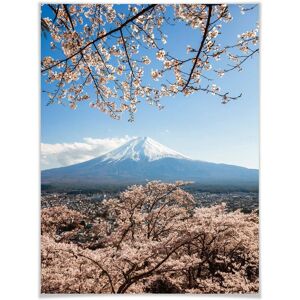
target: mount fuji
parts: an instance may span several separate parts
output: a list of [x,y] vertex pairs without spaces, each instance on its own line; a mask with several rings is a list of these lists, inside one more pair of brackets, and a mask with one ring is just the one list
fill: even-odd
[[150,180],[160,180],[170,182],[180,180],[192,181],[199,184],[214,185],[258,185],[258,170],[241,167],[237,166],[194,160],[178,152],[167,147],[148,137],[133,139],[121,146],[105,154],[91,160],[84,162],[64,167],[46,170],[42,171],[41,176],[42,184],[68,184],[84,186],[110,184],[117,185],[121,185],[137,183],[143,183]]

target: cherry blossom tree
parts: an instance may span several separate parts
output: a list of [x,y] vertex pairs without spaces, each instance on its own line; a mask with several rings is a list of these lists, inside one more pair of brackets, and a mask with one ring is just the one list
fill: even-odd
[[[183,4],[165,5],[161,4],[135,5],[89,4],[85,5],[74,4],[48,4],[41,8],[51,10],[52,16],[42,18],[42,32],[49,32],[50,39],[45,39],[52,49],[53,54],[42,57],[41,71],[48,88],[42,91],[48,93],[49,103],[66,103],[75,110],[79,102],[88,101],[90,106],[110,115],[112,118],[119,119],[122,112],[127,111],[131,122],[137,109],[137,104],[144,99],[150,104],[163,108],[160,98],[182,94],[187,96],[196,92],[203,92],[219,96],[223,104],[242,95],[232,95],[228,92],[221,92],[220,87],[216,85],[215,79],[235,70],[240,71],[244,63],[258,53],[258,25],[252,24],[248,31],[240,34],[234,44],[222,45],[219,40],[221,33],[226,31],[226,25],[234,19],[230,11],[234,5],[218,4]],[[175,31],[177,24],[183,24],[193,29],[199,41],[196,47],[186,45],[186,54],[183,58],[176,54],[178,49],[168,49],[168,37],[165,30],[172,25]],[[242,14],[249,13],[256,5],[239,6]]]
[[[42,293],[146,293],[166,292],[175,293],[253,293],[258,291],[258,219],[257,212],[246,214],[239,211],[227,212],[225,204],[204,208],[197,208],[192,195],[182,189],[183,183],[167,184],[159,182],[151,182],[144,186],[132,186],[117,198],[104,201],[102,205],[103,215],[93,220],[82,214],[63,207],[46,208],[42,210]],[[86,226],[87,222],[92,222],[92,226]]]

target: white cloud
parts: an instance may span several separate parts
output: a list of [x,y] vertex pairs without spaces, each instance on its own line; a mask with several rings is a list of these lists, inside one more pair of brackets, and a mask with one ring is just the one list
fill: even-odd
[[131,139],[133,137],[125,136],[121,138],[112,138],[96,139],[88,137],[83,139],[83,142],[66,143],[62,143],[50,144],[41,143],[41,170],[70,165],[78,163],[92,159],[120,146]]

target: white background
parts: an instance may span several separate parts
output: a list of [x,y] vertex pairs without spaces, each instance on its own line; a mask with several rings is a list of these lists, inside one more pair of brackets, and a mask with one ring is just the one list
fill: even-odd
[[[0,270],[0,298],[5,299],[39,299],[39,157],[40,113],[39,63],[40,59],[39,44],[39,2],[34,0],[10,1],[1,2],[0,28],[1,32],[0,59],[1,92],[0,113],[0,164],[1,172],[0,191],[1,195],[0,204],[0,244],[1,257]],[[299,62],[300,42],[299,37],[300,1],[286,1],[265,0],[261,6],[261,188],[260,200],[261,230],[261,291],[259,296],[251,297],[265,300],[288,299],[296,299],[299,294],[300,284],[299,265],[299,228],[300,196],[299,158],[300,154],[299,143],[300,129]],[[198,295],[203,299],[222,299],[224,296]],[[146,295],[142,297],[153,298],[174,297],[174,295],[164,296]],[[249,298],[246,296],[226,296],[226,299]],[[82,295],[81,299],[92,298]],[[60,295],[61,299],[70,297]],[[186,295],[177,297],[194,297]],[[110,296],[97,296],[106,298]],[[131,296],[121,296],[127,298]]]

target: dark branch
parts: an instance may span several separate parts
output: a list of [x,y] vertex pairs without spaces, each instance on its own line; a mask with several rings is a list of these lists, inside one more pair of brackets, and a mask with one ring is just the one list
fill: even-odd
[[128,62],[128,64],[129,66],[133,77],[135,77],[132,66],[130,60],[126,44],[126,42],[123,35],[122,29],[120,29],[121,37],[124,47],[124,48]]
[[210,4],[208,4],[208,15],[205,29],[200,46],[198,50],[197,54],[195,58],[195,61],[192,68],[188,79],[186,83],[182,89],[181,91],[183,92],[189,84],[193,74],[195,68],[197,64],[198,59],[203,48],[207,35],[210,22],[210,20],[212,12],[212,5]]
[[[58,15],[59,9],[59,5],[57,9],[57,10],[51,5],[49,3],[48,7],[49,6],[55,14],[55,17],[54,19],[55,21]],[[66,23],[63,19],[60,18],[59,20],[63,23],[67,30],[70,31],[70,30]],[[54,21],[53,22],[54,24]]]
[[111,276],[110,275],[107,270],[103,268],[101,264],[93,259],[80,253],[77,253],[76,255],[84,258],[89,260],[99,267],[107,277],[109,281],[111,288],[112,293],[115,293],[115,291]]
[[67,14],[69,20],[71,24],[73,31],[74,29],[74,28],[71,16],[69,12],[68,8],[66,4],[63,5],[65,11]]
[[48,5],[55,14],[55,16],[53,20],[53,24],[55,22],[58,15],[59,9],[59,4],[56,10],[52,5],[48,4],[50,5]]

